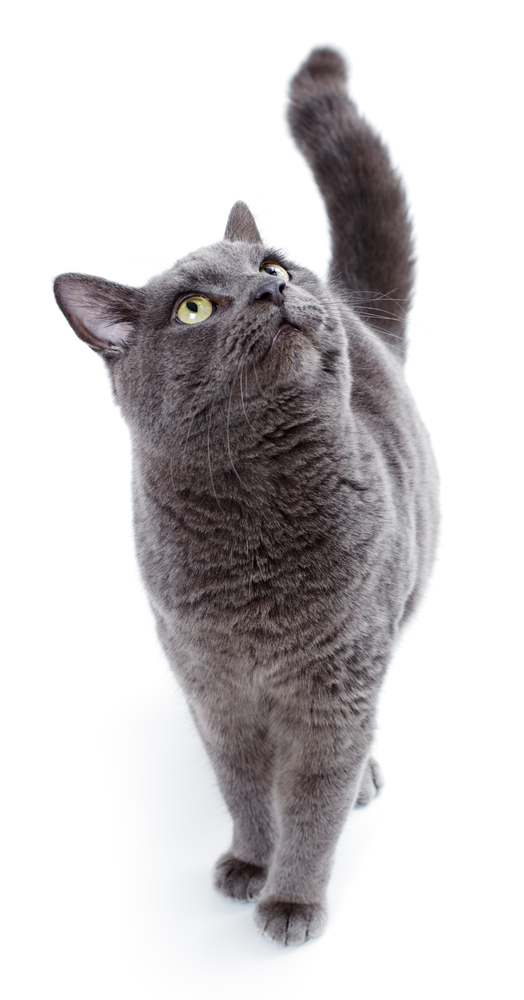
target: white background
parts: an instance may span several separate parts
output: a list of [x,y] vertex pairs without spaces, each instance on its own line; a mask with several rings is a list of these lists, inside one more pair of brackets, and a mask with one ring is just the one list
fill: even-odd
[[[191,2],[18,3],[3,20],[6,122],[3,128],[7,226],[3,225],[2,370],[5,569],[1,820],[3,996],[13,998],[164,1000],[170,998],[352,997],[361,1000],[521,996],[522,896],[522,489],[522,249],[521,50],[516,3],[324,0],[314,5]],[[229,902],[212,892],[212,861],[228,844],[229,820],[208,764],[159,647],[132,553],[128,435],[111,398],[103,363],[71,331],[52,300],[51,279],[62,271],[80,271],[138,285],[192,249],[220,238],[233,201],[247,200],[266,239],[323,274],[328,262],[327,224],[313,182],[285,130],[286,82],[313,45],[338,45],[352,63],[352,92],[365,115],[380,130],[405,178],[416,226],[419,266],[407,375],[433,438],[441,470],[444,518],[438,564],[425,605],[397,652],[383,695],[376,749],[388,783],[377,802],[350,818],[339,847],[330,890],[331,920],[324,938],[297,949],[280,949],[256,935],[251,906]]]

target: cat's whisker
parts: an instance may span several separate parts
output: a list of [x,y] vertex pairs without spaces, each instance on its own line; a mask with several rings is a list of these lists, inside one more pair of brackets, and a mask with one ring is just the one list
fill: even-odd
[[245,375],[245,383],[246,399],[248,395],[248,361],[246,357],[243,367],[243,371]]
[[169,460],[169,468],[170,474],[171,484],[173,488],[173,495],[176,496],[177,489],[175,483],[173,473],[173,456],[171,453]]
[[[402,347],[388,340],[388,348],[402,360],[406,356],[408,349],[405,343]],[[390,336],[394,336],[375,327],[370,323],[365,324],[378,335],[382,339]]]
[[196,417],[200,414],[204,413],[209,404],[199,407],[193,408],[195,401],[199,396],[201,397],[210,386],[204,379],[197,387],[194,393],[189,406],[188,412],[183,419],[188,420],[189,422],[181,457],[180,460],[180,469],[183,470],[185,458],[192,428]]
[[397,297],[393,294],[399,289],[394,288],[389,292],[382,292],[370,289],[354,289],[352,288],[347,290],[353,298],[366,297],[371,301],[376,301],[388,299],[390,301],[398,304],[407,303],[409,306],[409,299],[406,297]]
[[259,392],[263,399],[267,398],[266,397],[262,391],[258,377],[256,362],[254,358],[253,359],[253,367],[255,378]]
[[222,508],[216,491],[212,472],[211,459],[210,434],[211,434],[211,422],[214,408],[218,393],[222,387],[222,385],[220,385],[213,397],[207,424],[207,457],[212,491],[221,510]]
[[352,307],[357,314],[361,316],[371,314],[388,321],[389,322],[395,322],[405,326],[406,321],[404,317],[399,316],[390,310],[380,307],[375,307],[369,304],[357,304],[353,303]]
[[[259,344],[261,338],[259,338],[250,344],[246,353],[246,367],[250,356],[252,357],[254,374],[258,389],[259,394],[263,400],[269,401],[269,399],[264,392],[259,381],[255,357],[255,350]],[[247,385],[247,374],[246,376],[246,387]]]
[[243,388],[242,386],[244,371],[246,372],[246,397],[247,395],[247,359],[245,365],[243,359],[241,359],[240,367],[239,372],[239,382],[241,401],[242,409],[247,423],[251,430],[255,430],[249,420],[245,407],[243,393]]
[[360,306],[355,309],[359,316],[375,316],[379,318],[387,318],[388,322],[390,321],[404,324],[404,319],[395,315],[389,311],[379,308],[374,309],[372,306]]
[[385,337],[400,341],[402,345],[390,343],[388,346],[390,346],[392,350],[399,350],[403,353],[407,348],[406,341],[403,336],[399,336],[389,331],[384,331],[384,329],[380,327],[367,318],[366,321],[366,326],[377,334],[381,339]]
[[190,413],[188,414],[189,424],[185,440],[184,447],[181,458],[181,469],[183,469],[183,463],[185,458],[186,452],[191,430],[193,426],[196,415],[201,411],[197,409],[191,412],[195,400],[199,394],[202,395],[205,386],[202,383],[197,389],[191,401],[190,408]]
[[243,485],[240,477],[234,464],[231,452],[230,441],[229,429],[230,421],[231,405],[232,395],[234,384],[233,382],[230,389],[229,396],[228,409],[226,425],[226,430],[227,446],[230,462],[234,472],[241,485]]

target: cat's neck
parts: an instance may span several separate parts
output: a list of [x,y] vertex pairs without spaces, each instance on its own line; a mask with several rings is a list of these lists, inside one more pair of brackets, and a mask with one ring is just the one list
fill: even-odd
[[263,414],[246,413],[237,407],[233,412],[218,408],[181,425],[173,439],[157,445],[145,439],[135,442],[134,453],[135,482],[137,487],[159,502],[176,508],[192,495],[209,495],[210,502],[239,504],[243,509],[259,509],[262,502],[269,502],[291,482],[300,482],[303,493],[317,492],[319,479],[331,468],[339,468],[342,455],[350,465],[355,435],[352,431],[349,409],[341,404],[337,412],[333,412],[333,402],[316,401],[316,405],[276,407],[269,401]]

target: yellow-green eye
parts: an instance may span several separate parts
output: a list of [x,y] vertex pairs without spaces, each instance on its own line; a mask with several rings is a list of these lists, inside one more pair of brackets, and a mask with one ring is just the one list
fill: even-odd
[[289,280],[289,275],[285,269],[278,264],[270,263],[265,263],[260,268],[260,272],[265,273],[273,277],[280,278],[286,282],[290,281]]
[[196,295],[184,299],[176,311],[176,317],[179,322],[186,324],[193,324],[202,322],[207,319],[214,313],[215,306],[207,297]]

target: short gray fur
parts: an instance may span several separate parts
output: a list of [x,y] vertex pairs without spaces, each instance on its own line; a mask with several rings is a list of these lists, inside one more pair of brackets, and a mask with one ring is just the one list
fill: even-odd
[[[133,496],[137,554],[162,643],[210,757],[235,825],[231,847],[214,868],[216,889],[235,899],[257,899],[255,922],[262,933],[280,944],[298,944],[321,933],[326,919],[326,889],[336,843],[349,810],[372,799],[381,784],[379,768],[370,757],[378,694],[399,633],[420,599],[433,560],[437,531],[437,477],[429,441],[404,381],[405,325],[413,278],[412,240],[404,192],[383,144],[360,117],[346,93],[346,65],[334,50],[315,49],[292,81],[289,120],[293,136],[311,166],[326,204],[331,228],[333,257],[328,285],[262,243],[254,220],[244,203],[233,206],[223,241],[190,254],[140,290],[81,275],[61,275],[55,282],[56,299],[75,331],[105,358],[117,402],[130,428],[133,450]],[[216,310],[206,321],[188,327],[175,318],[184,295],[208,296]],[[259,270],[270,261],[284,267],[291,277],[286,284]]]

